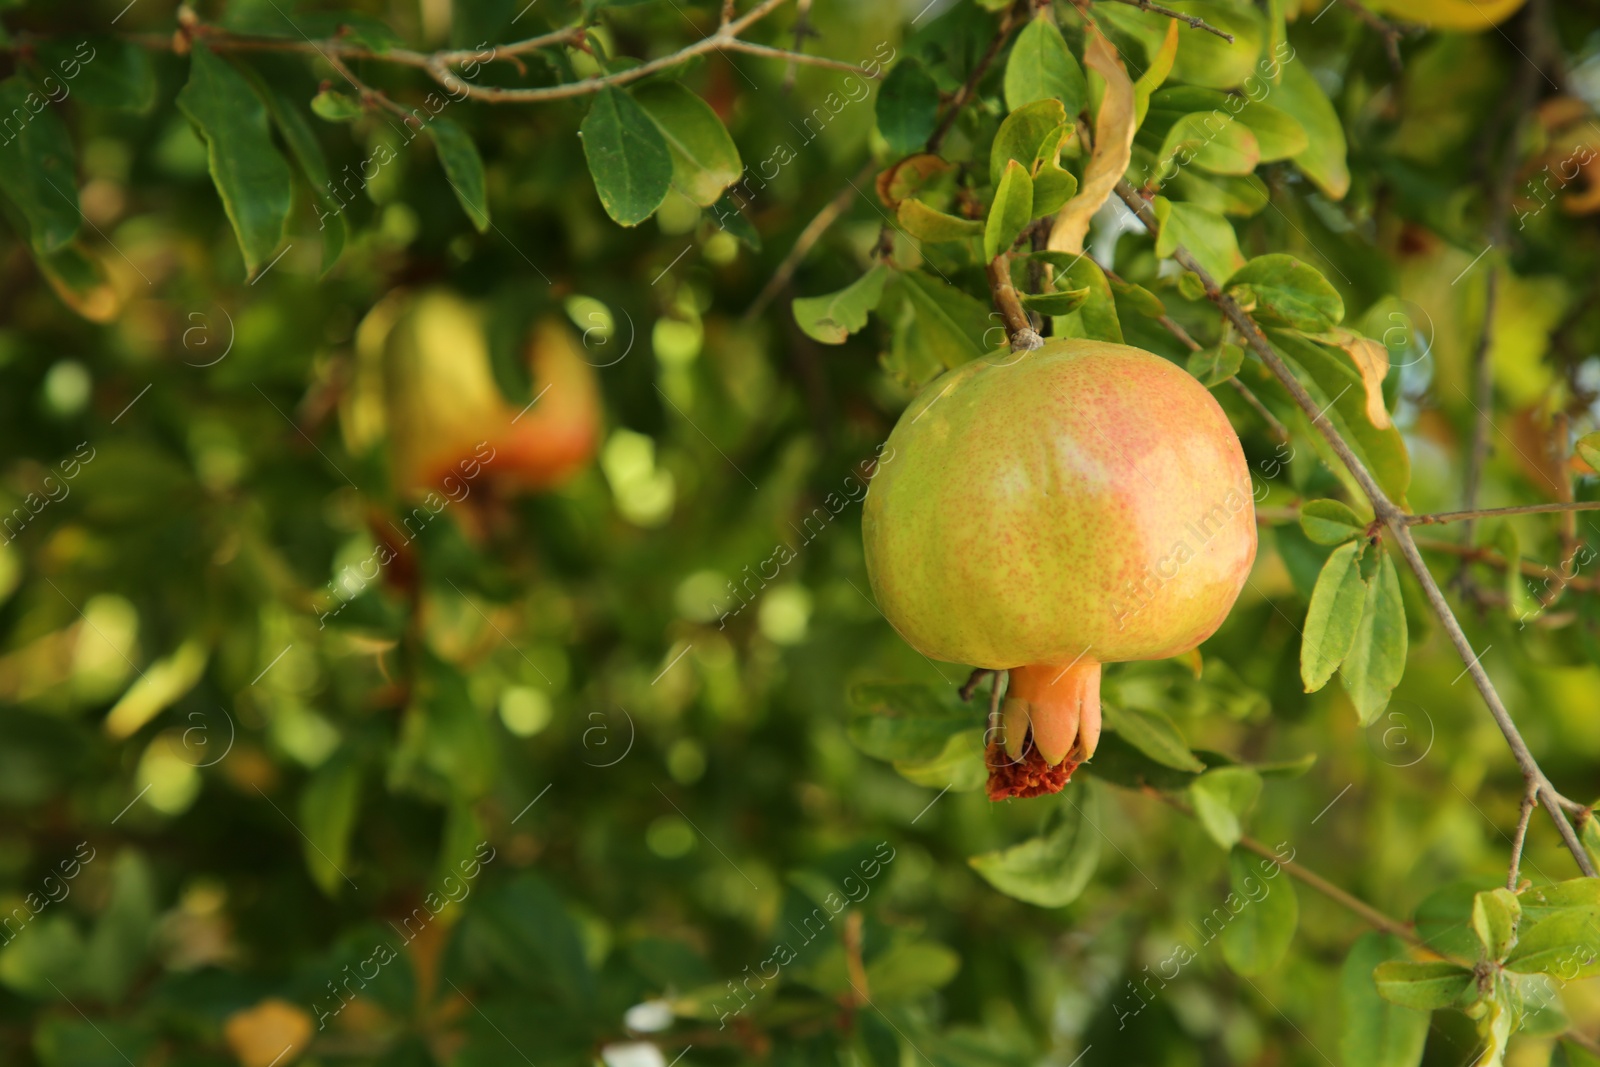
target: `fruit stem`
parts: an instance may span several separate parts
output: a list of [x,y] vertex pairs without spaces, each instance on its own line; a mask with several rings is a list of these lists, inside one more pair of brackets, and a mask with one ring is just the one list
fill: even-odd
[[988,263],[987,272],[994,302],[1002,317],[1010,340],[1010,347],[1013,352],[1023,352],[1042,347],[1044,343],[1042,336],[1034,329],[1011,279],[1009,252],[1002,252]]

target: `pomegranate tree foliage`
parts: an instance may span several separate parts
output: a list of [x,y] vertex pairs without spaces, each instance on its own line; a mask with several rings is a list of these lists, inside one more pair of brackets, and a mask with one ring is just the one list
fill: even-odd
[[[1596,299],[1596,22],[1588,7],[1531,0],[1068,2],[761,3],[456,0],[387,3],[0,1],[0,360],[5,448],[0,555],[0,1061],[14,1064],[697,1064],[1494,1063],[1595,1062],[1600,1049],[1600,881],[1578,877],[1600,842],[1587,810],[1600,757],[1600,530],[1579,507],[1595,496]],[[917,389],[968,359],[1001,357],[1031,331],[1129,342],[1184,364],[1224,406],[1249,456],[1262,541],[1257,569],[1224,628],[1183,660],[1108,666],[1102,748],[1059,796],[992,806],[981,797],[988,681],[961,700],[967,667],[924,661],[876,613],[863,572],[858,506],[891,424]],[[484,323],[443,342],[463,362],[486,350],[505,405],[553,405],[518,355],[532,323],[562,316],[601,383],[607,426],[596,464],[551,493],[509,496],[466,473],[437,508],[392,486],[386,443],[416,429],[362,406],[368,339],[422,291],[454,291]],[[1542,504],[1553,512],[1466,518],[1412,537],[1405,515]],[[1535,792],[1576,829],[1569,849],[1533,804]]]

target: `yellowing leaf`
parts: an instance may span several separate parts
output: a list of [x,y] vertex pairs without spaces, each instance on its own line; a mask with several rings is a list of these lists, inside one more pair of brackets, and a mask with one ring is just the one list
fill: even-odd
[[105,729],[111,737],[121,739],[132,735],[163,710],[188,693],[201,678],[209,654],[202,644],[192,640],[184,643],[170,656],[152,665],[125,693],[104,720]]
[[249,1008],[238,1011],[229,1016],[224,1025],[224,1039],[242,1067],[270,1067],[274,1064],[286,1065],[293,1062],[309,1045],[313,1034],[313,1019],[304,1009],[279,998],[268,998]]
[[1114,48],[1091,22],[1085,52],[1085,65],[1104,79],[1106,87],[1096,120],[1093,150],[1078,192],[1063,206],[1054,223],[1048,244],[1050,250],[1081,253],[1091,218],[1107,200],[1129,165],[1135,128],[1134,109],[1134,88]]
[[1370,0],[1367,5],[1380,13],[1390,15],[1400,20],[1425,25],[1433,28],[1469,32],[1481,32],[1492,28],[1504,21],[1522,7],[1526,0]]
[[1134,128],[1141,126],[1146,115],[1152,93],[1161,86],[1171,72],[1177,55],[1179,40],[1179,25],[1177,20],[1170,20],[1164,40],[1150,60],[1150,64],[1134,85],[1135,111]]
[[1383,396],[1383,383],[1389,369],[1389,354],[1387,348],[1379,342],[1342,328],[1336,328],[1320,335],[1319,339],[1342,350],[1349,356],[1361,375],[1366,396],[1366,414],[1373,426],[1379,429],[1389,429],[1392,424]]

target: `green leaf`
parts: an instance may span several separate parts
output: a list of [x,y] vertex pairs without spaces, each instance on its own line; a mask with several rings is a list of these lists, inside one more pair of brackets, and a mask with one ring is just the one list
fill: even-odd
[[353,122],[364,114],[363,108],[356,99],[336,90],[329,89],[317,93],[310,105],[314,114],[328,122]]
[[110,900],[98,918],[87,944],[81,974],[81,987],[99,1000],[108,1003],[119,1003],[149,960],[159,912],[155,876],[147,860],[136,849],[128,848],[118,854],[112,869]]
[[189,79],[176,102],[206,144],[210,173],[237,237],[248,272],[253,275],[272,256],[282,238],[292,203],[292,172],[274,144],[267,109],[244,76],[200,42],[192,48]]
[[915,314],[915,328],[918,340],[941,366],[950,369],[985,354],[991,347],[986,342],[986,333],[992,325],[988,309],[972,297],[948,284],[917,271],[899,273],[900,289]]
[[356,822],[361,783],[360,765],[347,755],[336,755],[321,766],[302,790],[299,801],[299,825],[304,833],[304,857],[314,883],[330,898],[338,896],[349,866],[350,841]]
[[1579,457],[1595,471],[1600,474],[1600,432],[1583,435],[1575,443],[1575,449]]
[[1261,159],[1261,150],[1251,129],[1226,111],[1218,110],[1181,115],[1169,128],[1156,156],[1164,170],[1179,169],[1192,164],[1205,170],[1224,175],[1246,175],[1252,173]]
[[934,210],[918,200],[909,198],[900,202],[897,216],[902,228],[917,239],[930,242],[961,241],[980,236],[985,228],[983,221],[962,218]]
[[1395,564],[1387,553],[1382,553],[1377,575],[1366,582],[1360,620],[1349,651],[1339,672],[1341,684],[1357,710],[1362,727],[1371,725],[1388,706],[1391,693],[1402,677],[1406,661],[1408,638],[1404,605]]
[[595,95],[595,101],[579,128],[586,159],[602,205],[613,220],[625,226],[634,226],[649,217],[664,200],[674,176],[671,152],[655,121],[630,95],[608,86]]
[[1474,978],[1470,970],[1446,961],[1431,961],[1391,960],[1378,964],[1372,975],[1379,993],[1387,1000],[1403,1007],[1425,1012],[1460,1005],[1473,986]]
[[904,156],[921,150],[936,128],[940,101],[939,88],[934,79],[916,59],[908,57],[897,63],[884,79],[875,104],[877,124],[894,156]]
[[1250,217],[1262,211],[1270,201],[1270,192],[1264,182],[1257,176],[1202,175],[1192,169],[1185,169],[1168,180],[1165,187],[1177,199],[1190,202],[1219,214],[1240,217]]
[[1238,765],[1210,770],[1196,778],[1188,787],[1190,799],[1202,827],[1220,847],[1229,851],[1236,845],[1243,832],[1243,821],[1253,807],[1262,789],[1262,779],[1255,771]]
[[716,203],[724,190],[739,179],[743,166],[736,146],[716,112],[700,97],[677,81],[656,83],[634,90],[632,96],[655,122],[667,145],[672,159],[672,185],[696,204],[706,208]]
[[113,38],[95,37],[70,44],[64,41],[41,41],[35,47],[36,65],[41,68],[41,83],[46,90],[52,88],[46,78],[54,79],[65,87],[67,98],[75,98],[93,108],[138,114],[147,114],[155,106],[158,87],[153,65],[147,50],[131,42]]
[[1507,970],[1525,974],[1540,973],[1549,974],[1564,982],[1600,975],[1600,907],[1585,906],[1563,909],[1540,920],[1521,932],[1515,946],[1505,958],[1504,965]]
[[1315,692],[1323,687],[1342,663],[1354,644],[1364,610],[1367,587],[1361,576],[1359,558],[1364,545],[1361,541],[1339,546],[1331,553],[1320,572],[1313,592],[1302,635],[1301,674],[1306,692]]
[[1198,774],[1205,770],[1205,764],[1194,756],[1178,728],[1163,711],[1127,705],[1115,706],[1109,703],[1102,703],[1103,724],[1105,729],[1115,732],[1145,755],[1165,766]]
[[[23,76],[17,75],[0,82],[0,115],[13,116],[0,133],[0,188],[26,220],[33,247],[45,255],[61,249],[76,236],[83,218],[78,208],[75,152],[69,131],[56,109]],[[25,116],[19,125],[14,116]]]
[[918,762],[930,760],[940,756],[951,738],[964,731],[983,725],[983,711],[961,702],[945,690],[912,683],[873,682],[856,684],[849,693],[853,711],[847,729],[852,742],[865,753],[877,759]]
[[[85,941],[70,917],[64,913],[42,915],[31,921],[23,931],[27,936],[13,935],[0,952],[0,983],[18,993],[40,999],[53,999],[59,990],[68,997],[78,993],[84,983]],[[35,897],[42,904],[43,898]]]
[[1149,318],[1158,319],[1166,314],[1166,308],[1162,300],[1143,286],[1131,283],[1119,277],[1113,279],[1108,277],[1113,294],[1117,302],[1119,309],[1124,308]]
[[1222,216],[1198,205],[1169,201],[1166,197],[1156,196],[1152,205],[1160,227],[1156,248],[1156,256],[1170,259],[1176,246],[1183,245],[1199,264],[1215,279],[1226,278],[1243,264],[1232,225]]
[[[1404,506],[1411,473],[1410,460],[1404,437],[1393,427],[1379,429],[1371,423],[1361,374],[1347,359],[1292,332],[1268,328],[1268,338],[1321,410],[1368,468],[1392,500]],[[1338,472],[1344,467],[1304,416],[1297,416],[1305,435],[1329,469]],[[1352,497],[1360,494],[1360,487],[1347,479]]]
[[893,1003],[919,997],[948,984],[960,969],[960,956],[946,946],[930,941],[905,941],[894,945],[868,963],[866,969],[868,985],[875,1002]]
[[1099,810],[1098,792],[1094,789],[1074,790],[1074,796],[1063,795],[1064,807],[1053,808],[1050,824],[1042,834],[1008,848],[970,857],[969,864],[998,891],[1019,900],[1045,908],[1061,907],[1075,900],[1086,886],[1098,862],[1101,838],[1095,827]]
[[1186,364],[1188,372],[1209,388],[1220,384],[1237,374],[1243,362],[1244,352],[1239,346],[1228,342],[1191,352]]
[[1405,945],[1395,936],[1369,931],[1360,936],[1353,945],[1340,972],[1340,1060],[1348,1067],[1417,1067],[1422,1058],[1430,1024],[1430,1013],[1394,1004],[1380,995],[1373,979],[1374,970],[1382,963],[1403,958]]
[[1486,958],[1491,961],[1503,961],[1516,943],[1521,916],[1521,909],[1517,896],[1503,886],[1476,894],[1474,899],[1471,923]]
[[[1220,940],[1224,959],[1236,973],[1247,976],[1261,975],[1274,968],[1287,953],[1298,923],[1298,904],[1292,881],[1271,861],[1260,859],[1249,852],[1234,847],[1229,860],[1231,890],[1227,907],[1232,913],[1235,898],[1242,904],[1222,931]],[[1270,870],[1273,876],[1264,878],[1262,870]]]
[[760,252],[762,245],[759,233],[743,212],[732,193],[725,192],[710,209],[713,218],[719,228],[725,230],[742,242],[752,251]]
[[310,123],[292,101],[253,71],[247,71],[259,95],[266,105],[285,144],[289,149],[322,209],[318,211],[319,227],[324,234],[322,268],[324,276],[336,264],[344,248],[346,233],[343,205],[331,191],[331,181],[324,152]]
[[1291,157],[1296,166],[1325,194],[1335,200],[1343,199],[1350,186],[1345,130],[1337,112],[1303,61],[1292,61],[1282,64],[1282,77],[1270,96],[1273,105],[1299,123],[1307,135],[1308,146]]
[[1058,287],[1071,291],[1087,289],[1089,295],[1077,310],[1054,320],[1056,335],[1087,338],[1123,343],[1123,336],[1112,291],[1104,273],[1095,261],[1086,254],[1073,256],[1062,253],[1040,253],[1035,256],[1048,262],[1059,269],[1055,282]]
[[426,127],[433,140],[444,173],[459,203],[479,233],[487,231],[490,221],[484,164],[476,145],[469,134],[452,120],[440,117],[432,120]]
[[1259,147],[1261,162],[1266,163],[1292,158],[1309,148],[1309,137],[1300,122],[1285,112],[1262,101],[1251,101],[1238,111],[1237,119],[1250,128]]
[[1347,505],[1340,501],[1328,499],[1319,499],[1304,502],[1299,508],[1299,523],[1308,538],[1313,542],[1320,545],[1334,546],[1365,535],[1366,523]]
[[980,727],[961,731],[950,736],[941,751],[932,758],[921,760],[898,759],[893,761],[894,770],[909,781],[933,789],[947,789],[954,792],[966,792],[975,790],[983,786],[988,776],[984,745],[985,729]]
[[1199,16],[1209,23],[1233,35],[1232,42],[1209,33],[1185,29],[1172,74],[1174,81],[1216,89],[1229,89],[1243,85],[1269,63],[1269,59],[1260,55],[1266,32],[1265,22],[1253,6],[1231,6],[1204,0],[1177,0],[1166,5],[1184,14]]
[[[1576,907],[1600,907],[1600,879],[1580,877],[1544,886],[1530,887],[1520,895],[1519,900],[1526,925],[1530,925],[1558,911]],[[1585,824],[1593,822],[1593,818],[1586,818]]]
[[1492,542],[1506,563],[1503,579],[1509,614],[1520,622],[1536,617],[1542,613],[1543,606],[1531,590],[1528,582],[1521,570],[1522,553],[1519,535],[1513,523],[1508,520],[1499,523]]
[[988,215],[984,233],[984,257],[991,260],[1012,247],[1033,218],[1032,182],[1027,169],[1019,162],[1012,160],[1007,165]]
[[1319,271],[1287,254],[1273,253],[1256,257],[1229,278],[1225,287],[1231,292],[1242,286],[1250,291],[1241,297],[1243,303],[1253,301],[1255,313],[1295,328],[1311,332],[1329,331],[1342,320],[1344,313],[1343,301],[1339,294]]
[[1090,296],[1090,289],[1081,289],[1035,294],[1022,294],[1020,298],[1024,308],[1045,315],[1055,316],[1069,314],[1082,306]]
[[1060,31],[1042,11],[1019,34],[1012,48],[1004,73],[1004,90],[1008,109],[1013,111],[1036,101],[1050,99],[1060,101],[1069,117],[1077,115],[1084,107],[1087,97],[1087,87],[1083,70],[1071,53]]
[[848,336],[864,327],[870,311],[877,307],[889,276],[889,268],[880,263],[873,266],[867,273],[845,288],[834,293],[792,300],[792,309],[796,322],[807,336],[826,344],[842,344]]
[[1179,23],[1175,20],[1169,20],[1161,45],[1151,52],[1149,64],[1134,84],[1135,104],[1135,128],[1141,126],[1146,118],[1151,96],[1165,81],[1170,74],[1176,58],[1179,46]]
[[1059,139],[1052,145],[1048,138],[1065,128],[1070,132],[1065,109],[1060,100],[1050,98],[1037,100],[1015,109],[1002,121],[990,149],[989,171],[991,184],[999,185],[1009,162],[1015,160],[1031,168],[1042,152],[1053,146],[1059,153]]
[[1076,194],[1078,187],[1077,176],[1060,165],[1059,158],[1062,147],[1073,132],[1072,126],[1064,125],[1047,135],[1041,144],[1033,165],[1033,213],[1035,217],[1053,215]]

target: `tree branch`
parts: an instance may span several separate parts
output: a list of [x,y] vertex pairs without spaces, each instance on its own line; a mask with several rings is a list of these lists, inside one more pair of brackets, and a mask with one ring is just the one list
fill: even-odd
[[[1452,611],[1412,537],[1404,512],[1393,502],[1272,347],[1255,321],[1229,296],[1181,244],[1173,250],[1172,258],[1200,279],[1208,296],[1290,393],[1368,497],[1379,521],[1388,527],[1399,552],[1417,578],[1424,593],[1488,707],[1528,785],[1536,790],[1582,874],[1593,878],[1597,873],[1566,815],[1557,793],[1534,757]],[[1161,227],[1150,207],[1124,179],[1115,190],[1155,238]]]
[[1514,834],[1508,870],[1507,889],[1513,892],[1517,891],[1519,879],[1521,858],[1532,813],[1537,803],[1537,790],[1529,789],[1524,795],[1521,804],[1518,824]]
[[1566,513],[1593,510],[1600,510],[1600,501],[1564,501],[1557,502],[1439,513],[1406,515],[1403,520],[1407,526],[1430,525],[1510,515],[1544,513]]
[[[1411,944],[1438,953],[1416,931],[1412,925],[1393,918],[1361,900],[1303,865],[1291,860],[1285,860],[1264,844],[1248,836],[1240,836],[1238,845],[1276,864],[1292,877],[1355,914],[1375,929],[1394,935]],[[1185,803],[1147,784],[1142,791],[1192,819],[1196,818],[1194,811]]]
[[[330,61],[348,59],[384,61],[421,69],[451,93],[491,103],[534,103],[574,98],[625,85],[705,53],[727,49],[849,69],[864,74],[859,67],[830,60],[824,61],[740,41],[740,35],[789,0],[763,0],[742,16],[723,23],[716,32],[676,51],[622,71],[553,86],[526,88],[505,88],[475,85],[456,74],[454,68],[469,63],[493,62],[544,48],[583,40],[584,27],[570,27],[485,51],[452,49],[429,53],[397,48],[379,52],[347,40],[298,40],[237,35],[207,24],[193,27],[189,33],[215,51],[283,51],[318,55]],[[131,39],[146,47],[168,49],[175,47],[173,36],[146,34]]]
[[1132,6],[1144,11],[1167,16],[1187,24],[1192,28],[1206,31],[1222,38],[1231,44],[1235,41],[1234,35],[1209,24],[1199,17],[1183,13],[1150,0],[1114,0],[1117,2]]

